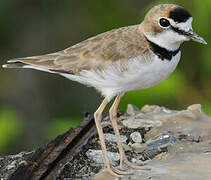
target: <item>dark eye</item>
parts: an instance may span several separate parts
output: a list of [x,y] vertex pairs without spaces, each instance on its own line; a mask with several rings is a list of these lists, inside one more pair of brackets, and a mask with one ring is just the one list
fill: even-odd
[[159,20],[159,24],[163,27],[165,27],[165,28],[170,26],[170,24],[169,20],[165,19],[166,18],[162,18]]

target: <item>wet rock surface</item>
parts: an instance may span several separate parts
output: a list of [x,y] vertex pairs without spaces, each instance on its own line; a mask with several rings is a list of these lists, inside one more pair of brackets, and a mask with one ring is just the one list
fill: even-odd
[[[154,105],[146,105],[141,110],[132,105],[128,105],[127,113],[119,113],[118,122],[118,126],[120,131],[122,144],[127,156],[130,161],[139,165],[143,165],[150,168],[150,171],[132,170],[133,175],[122,177],[116,177],[108,173],[103,167],[103,162],[101,149],[98,135],[95,133],[74,157],[71,161],[67,163],[63,166],[55,179],[62,180],[83,180],[87,179],[104,180],[115,180],[113,179],[126,180],[128,179],[135,180],[143,179],[141,180],[170,180],[181,180],[185,179],[198,180],[211,180],[211,117],[206,115],[203,111],[200,105],[193,105],[184,110],[177,111]],[[119,162],[119,156],[117,146],[108,116],[104,116],[103,123],[106,142],[109,157],[113,166],[118,166]]]
[[[130,179],[136,180],[140,179],[169,180],[187,179],[198,180],[211,180],[211,118],[204,113],[200,105],[194,105],[190,106],[185,110],[177,111],[153,105],[153,106],[146,105],[140,111],[136,106],[129,105],[126,113],[122,115],[118,118],[118,123],[121,135],[127,137],[123,144],[127,156],[130,161],[139,164],[146,164],[145,166],[152,169],[149,171],[133,171],[134,175],[118,178],[123,180]],[[93,157],[87,156],[87,152],[97,150],[101,153],[98,136],[96,135],[90,139],[80,154],[72,161],[75,163],[70,163],[62,173],[67,173],[62,177],[70,177],[74,179],[83,179],[108,180],[117,179],[117,177],[111,175],[105,170],[100,170],[103,166],[102,157],[97,156]],[[112,137],[112,141],[106,141],[108,151],[111,153],[117,153],[117,146]],[[105,133],[114,134],[107,116],[103,121]],[[89,167],[81,173],[76,173],[83,167]],[[112,159],[112,163],[119,164],[118,157],[114,163]],[[71,170],[73,169],[77,170],[74,172]],[[96,166],[97,163],[100,166]]]

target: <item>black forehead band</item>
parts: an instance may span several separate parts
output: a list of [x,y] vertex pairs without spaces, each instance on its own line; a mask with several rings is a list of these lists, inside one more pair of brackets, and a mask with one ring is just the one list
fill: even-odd
[[193,16],[185,9],[181,7],[178,7],[176,8],[170,12],[169,18],[173,19],[174,21],[179,23],[184,22],[185,22],[191,17]]

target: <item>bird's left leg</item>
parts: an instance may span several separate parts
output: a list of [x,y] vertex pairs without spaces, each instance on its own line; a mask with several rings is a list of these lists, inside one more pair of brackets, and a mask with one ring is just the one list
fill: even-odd
[[113,127],[116,138],[119,151],[120,155],[120,168],[122,168],[124,164],[134,169],[145,170],[150,170],[147,168],[145,168],[135,165],[127,160],[126,156],[121,143],[119,130],[118,127],[116,120],[117,115],[117,111],[122,95],[117,95],[112,106],[111,107],[109,111],[109,114],[112,126]]

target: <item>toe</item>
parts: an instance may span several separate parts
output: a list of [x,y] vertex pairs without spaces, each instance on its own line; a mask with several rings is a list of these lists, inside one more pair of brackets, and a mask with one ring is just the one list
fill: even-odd
[[112,175],[116,176],[117,177],[121,177],[129,175],[132,175],[134,173],[131,171],[125,170],[121,170],[114,167],[110,165],[110,166],[106,168],[108,172]]
[[125,165],[133,169],[138,170],[152,170],[149,168],[145,167],[136,165],[136,164],[129,162],[126,158],[123,162]]

